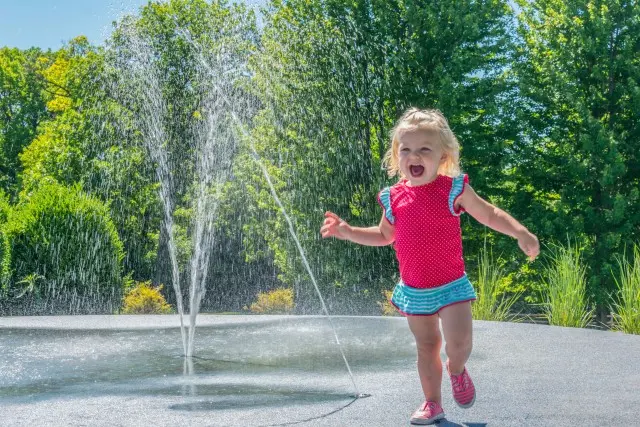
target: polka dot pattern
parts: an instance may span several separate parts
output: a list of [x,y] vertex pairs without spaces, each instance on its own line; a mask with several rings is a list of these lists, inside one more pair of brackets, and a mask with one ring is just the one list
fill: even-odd
[[[414,187],[407,185],[407,180],[403,180],[390,188],[390,203],[395,229],[395,240],[394,247],[399,264],[401,278],[405,285],[417,288],[434,288],[455,281],[465,274],[462,245],[459,211],[455,214],[450,211],[449,200],[452,192],[453,178],[447,176],[439,175],[435,180],[425,185]],[[454,195],[454,201],[464,192],[464,185],[460,191],[459,187]],[[463,174],[463,182],[468,184],[468,176]]]

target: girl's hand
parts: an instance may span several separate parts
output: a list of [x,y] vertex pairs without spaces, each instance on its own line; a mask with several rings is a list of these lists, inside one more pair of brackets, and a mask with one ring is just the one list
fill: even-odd
[[539,246],[539,242],[536,236],[528,231],[527,231],[518,237],[518,244],[522,251],[529,257],[529,261],[534,261],[539,254],[540,249]]
[[327,211],[325,214],[325,219],[322,226],[320,231],[323,238],[332,237],[342,240],[346,240],[351,230],[351,226],[346,222],[340,218],[335,214],[331,212]]

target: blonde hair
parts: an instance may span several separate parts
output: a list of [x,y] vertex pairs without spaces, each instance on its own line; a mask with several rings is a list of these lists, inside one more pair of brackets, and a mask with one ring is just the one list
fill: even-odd
[[427,109],[421,110],[417,108],[409,108],[398,121],[390,133],[391,141],[391,145],[384,157],[382,164],[386,169],[390,178],[399,174],[403,177],[399,167],[398,151],[399,141],[398,136],[401,131],[410,130],[422,130],[435,132],[439,137],[440,142],[446,157],[443,163],[439,166],[438,173],[444,175],[452,177],[456,176],[460,173],[459,158],[460,145],[456,137],[450,128],[448,122],[442,113],[436,109]]

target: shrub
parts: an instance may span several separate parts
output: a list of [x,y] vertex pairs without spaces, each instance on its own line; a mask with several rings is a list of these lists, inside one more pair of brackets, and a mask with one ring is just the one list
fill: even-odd
[[545,269],[545,294],[543,299],[546,317],[550,325],[574,327],[585,327],[590,323],[594,310],[587,310],[586,291],[586,267],[582,264],[581,251],[577,244],[572,245],[570,240],[566,247],[558,245],[551,252],[550,262]]
[[9,200],[9,198],[4,191],[5,190],[0,189],[0,224],[2,224],[6,223],[6,222],[11,210],[11,206]]
[[0,226],[0,300],[7,298],[9,291],[9,286],[11,275],[11,251],[8,239],[5,233]]
[[4,230],[7,218],[11,210],[11,207],[8,198],[2,189],[0,189],[0,301],[8,295],[8,288],[11,275],[11,258],[9,241]]
[[265,293],[258,293],[257,297],[257,301],[252,304],[249,308],[251,312],[262,314],[287,314],[291,313],[294,307],[293,294],[293,290],[285,288],[278,288]]
[[400,315],[396,308],[391,304],[390,300],[393,294],[393,290],[383,290],[382,293],[385,299],[382,301],[377,302],[377,303],[381,310],[383,316],[396,316]]
[[619,270],[619,279],[615,278],[618,290],[618,297],[612,309],[613,315],[613,329],[629,333],[640,334],[640,247],[635,244],[633,252],[633,261],[628,261],[625,256],[618,258]]
[[137,285],[126,294],[123,301],[122,314],[167,314],[173,311],[170,305],[166,303],[165,299],[160,292],[164,286],[160,285],[155,288],[151,286],[151,282],[138,282]]
[[121,241],[111,220],[107,206],[95,199],[82,193],[78,187],[67,188],[55,183],[43,184],[29,199],[11,210],[5,229],[9,250],[5,252],[5,259],[9,256],[12,269],[8,297],[20,297],[9,302],[8,307],[14,311],[32,314],[65,313],[110,313],[120,306],[123,282],[121,272],[121,263],[124,255]]
[[504,271],[494,259],[492,253],[487,249],[485,240],[485,246],[480,251],[478,258],[478,276],[475,285],[476,287],[477,299],[472,305],[472,313],[474,319],[482,320],[505,321],[511,321],[515,320],[514,315],[510,313],[511,308],[521,297],[523,292],[517,292],[508,297],[501,291],[501,284],[505,281],[506,277]]

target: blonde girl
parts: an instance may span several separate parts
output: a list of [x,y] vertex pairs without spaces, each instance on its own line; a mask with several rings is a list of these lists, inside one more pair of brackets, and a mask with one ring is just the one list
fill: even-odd
[[517,239],[520,249],[532,260],[540,254],[538,238],[507,213],[479,197],[469,184],[468,176],[460,172],[459,159],[459,143],[441,112],[437,110],[411,108],[405,112],[391,132],[391,146],[384,159],[390,177],[399,175],[399,182],[380,191],[377,198],[382,208],[382,216],[379,225],[367,228],[351,226],[332,212],[326,212],[321,231],[322,238],[333,237],[364,245],[379,246],[393,244],[398,262],[401,280],[394,288],[391,303],[405,316],[416,341],[418,357],[418,372],[425,400],[412,415],[411,424],[430,424],[444,417],[441,395],[441,385],[443,368],[440,353],[442,340],[440,326],[441,321],[447,357],[446,368],[451,381],[454,401],[463,408],[471,407],[475,400],[475,387],[465,366],[472,349],[472,324],[471,303],[476,297],[474,289],[466,275],[462,251],[460,216],[464,211],[484,225]]

